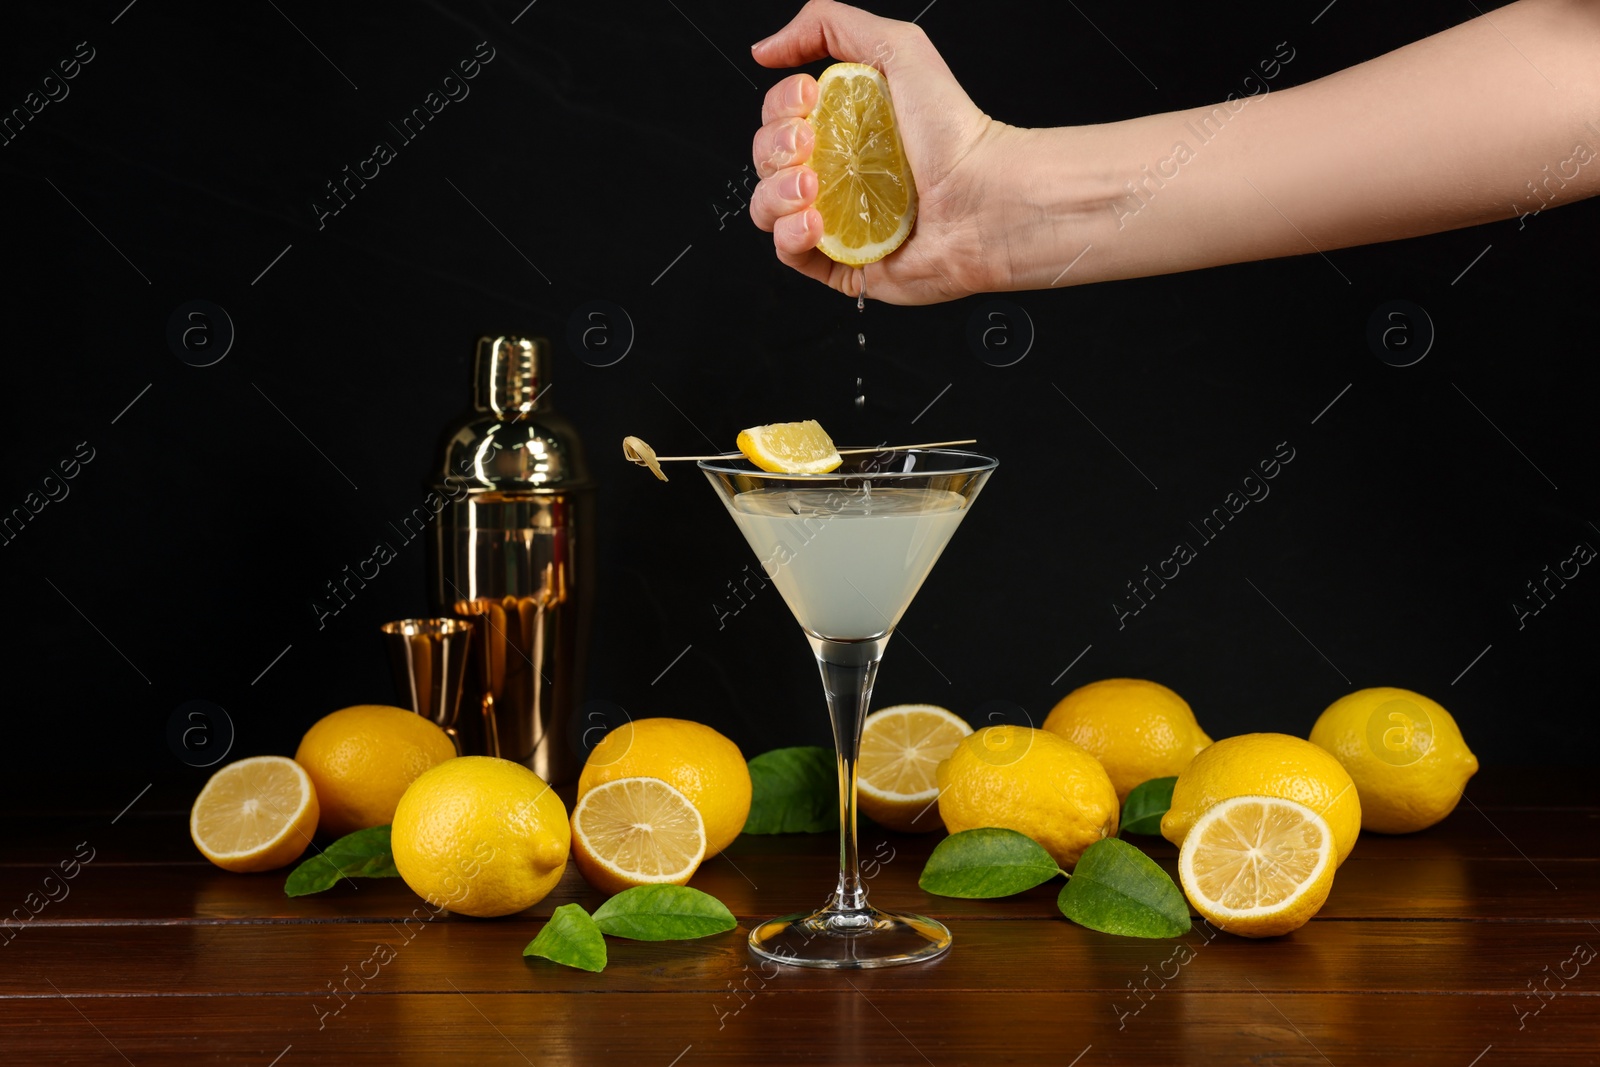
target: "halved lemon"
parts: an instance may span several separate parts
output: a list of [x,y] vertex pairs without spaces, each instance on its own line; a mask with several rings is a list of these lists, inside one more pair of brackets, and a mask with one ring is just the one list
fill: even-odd
[[818,79],[818,103],[807,119],[815,133],[815,146],[808,162],[820,178],[815,206],[823,220],[823,235],[817,247],[833,260],[855,267],[878,261],[899,247],[910,233],[917,211],[916,190],[898,133],[887,81],[879,70],[861,63],[837,63],[827,68]]
[[1321,908],[1329,893],[1337,863],[1333,833],[1327,821],[1313,809],[1294,801],[1271,797],[1246,795],[1223,800],[1204,812],[1184,839],[1179,858],[1180,881],[1190,902],[1201,915],[1223,930],[1248,938],[1282,935],[1303,926]]
[[884,708],[869,715],[864,721],[857,767],[858,804],[863,813],[884,827],[905,832],[923,832],[944,828],[937,806],[938,793],[936,770],[939,763],[951,755],[961,740],[973,732],[969,724],[947,709],[929,704],[908,704]]
[[687,884],[706,855],[707,838],[701,814],[682,792],[659,778],[631,777],[612,780],[583,793],[574,809],[571,822],[573,858],[588,884],[608,895],[642,884]]
[[831,439],[815,419],[800,422],[780,423],[754,427],[741,431],[736,442],[740,452],[762,470],[777,473],[821,474],[834,470],[843,463]]
[[215,865],[234,872],[255,872],[276,869],[296,860],[311,842],[321,812],[310,777],[297,762],[282,756],[262,756],[238,760],[218,770],[207,782],[191,808],[190,834],[199,851]]

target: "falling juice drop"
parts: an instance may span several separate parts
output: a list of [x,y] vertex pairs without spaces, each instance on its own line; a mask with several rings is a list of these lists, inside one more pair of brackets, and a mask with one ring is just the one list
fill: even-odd
[[[863,388],[863,378],[858,375],[855,379],[856,390],[855,405],[858,410],[864,409],[865,399]],[[865,355],[866,343],[864,332],[857,332],[858,353]]]

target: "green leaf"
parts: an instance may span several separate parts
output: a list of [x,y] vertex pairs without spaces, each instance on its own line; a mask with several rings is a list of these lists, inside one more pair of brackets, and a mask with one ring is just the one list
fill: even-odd
[[1058,897],[1058,906],[1064,915],[1087,928],[1118,935],[1152,938],[1177,937],[1191,928],[1188,906],[1181,892],[1168,875],[1138,848],[1117,838],[1105,838],[1086,848]]
[[324,891],[346,877],[398,877],[391,852],[390,827],[385,825],[357,831],[340,838],[319,853],[299,864],[287,878],[284,889],[287,896],[296,897]]
[[602,971],[607,963],[607,950],[601,930],[579,904],[571,903],[556,908],[542,930],[523,950],[523,956],[538,956],[559,964],[592,972]]
[[1006,897],[1030,889],[1063,872],[1043,847],[1017,831],[999,828],[984,828],[960,832],[947,837],[935,848],[919,878],[919,886],[928,892],[943,896],[976,899]]
[[1169,808],[1176,777],[1165,777],[1147,781],[1135,787],[1129,794],[1123,808],[1120,825],[1123,832],[1150,835],[1160,834],[1160,820]]
[[695,939],[733,929],[737,924],[733,914],[715,897],[693,888],[673,885],[646,885],[628,889],[610,898],[594,913],[593,921],[602,933],[637,940],[650,941]]
[[755,756],[748,764],[753,786],[751,808],[743,832],[750,834],[808,833],[836,831],[839,826],[837,761],[833,749],[808,746],[777,749]]

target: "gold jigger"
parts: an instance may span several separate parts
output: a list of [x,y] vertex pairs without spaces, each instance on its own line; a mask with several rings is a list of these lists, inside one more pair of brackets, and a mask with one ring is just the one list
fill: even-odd
[[464,749],[456,726],[473,631],[471,624],[462,620],[443,618],[399,620],[383,624],[381,629],[388,647],[396,687],[412,710],[441,727],[451,737],[459,756]]

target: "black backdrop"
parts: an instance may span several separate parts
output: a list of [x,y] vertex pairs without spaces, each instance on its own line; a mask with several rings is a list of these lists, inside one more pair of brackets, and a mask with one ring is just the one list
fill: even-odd
[[[27,808],[126,799],[154,781],[156,797],[184,803],[204,779],[168,747],[168,717],[191,699],[223,707],[236,730],[232,755],[291,751],[314,718],[350,703],[394,700],[377,624],[425,609],[423,547],[413,543],[320,631],[311,599],[420,501],[442,427],[468,402],[472,342],[480,332],[539,332],[556,340],[555,402],[581,428],[602,487],[598,611],[588,695],[596,708],[703,719],[755,751],[828,739],[817,679],[801,634],[771,589],[719,624],[718,602],[753,559],[707,486],[689,469],[665,486],[620,460],[620,437],[638,433],[666,453],[728,447],[742,425],[816,416],[844,443],[977,437],[1003,464],[906,618],[880,677],[877,702],[939,701],[979,722],[1040,720],[1064,691],[1099,676],[1151,676],[1185,694],[1214,737],[1252,729],[1304,733],[1327,702],[1361,685],[1400,684],[1434,696],[1454,712],[1484,763],[1591,762],[1596,757],[1594,627],[1600,582],[1586,566],[1535,615],[1524,585],[1600,539],[1592,443],[1596,202],[1514,222],[1495,225],[1366,249],[1047,293],[1012,294],[1000,320],[984,298],[914,310],[854,303],[781,268],[737,198],[768,73],[749,60],[748,44],[781,26],[790,5],[699,0],[193,4],[103,1],[7,6],[0,106],[56,97],[0,146],[5,222],[4,510],[56,496],[4,543],[6,790]],[[881,14],[917,16],[981,108],[1016,125],[1096,122],[1219,100],[1285,41],[1295,54],[1276,87],[1308,81],[1474,15],[1470,2],[1150,5],[883,0]],[[168,344],[168,319],[191,299],[224,308],[236,334],[224,360],[196,368]],[[607,367],[570,345],[568,324],[593,299],[625,309],[635,335],[625,357]],[[1213,542],[1192,531],[1264,458],[1294,456]],[[1198,555],[1135,616],[1125,588],[1183,541]],[[323,184],[359,167],[381,139],[396,152],[336,215]],[[457,94],[412,141],[389,128],[436,91]],[[45,480],[79,450],[93,450],[69,482]],[[490,57],[469,83],[442,81],[473,56]],[[1374,318],[1399,329],[1375,348],[1367,335]],[[972,324],[1005,326],[974,348]]]

